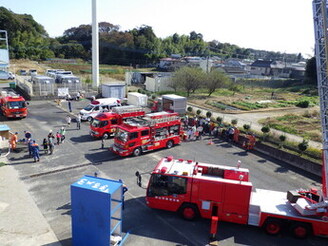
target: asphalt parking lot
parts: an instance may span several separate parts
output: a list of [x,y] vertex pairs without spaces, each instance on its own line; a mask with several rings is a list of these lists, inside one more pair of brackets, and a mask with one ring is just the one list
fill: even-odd
[[[74,122],[67,130],[65,143],[55,147],[54,155],[42,155],[40,162],[34,163],[25,150],[9,155],[9,165],[14,167],[38,208],[63,246],[71,245],[71,226],[70,185],[84,175],[97,175],[103,178],[122,179],[129,189],[125,197],[125,209],[123,215],[123,231],[130,233],[125,245],[207,245],[210,227],[210,221],[201,219],[193,222],[182,220],[175,213],[151,209],[147,207],[144,200],[146,190],[137,186],[135,174],[137,170],[144,173],[149,172],[161,158],[170,155],[179,158],[190,159],[222,165],[230,165],[235,166],[241,159],[242,166],[250,169],[252,183],[256,188],[270,189],[284,191],[291,189],[319,186],[319,180],[283,163],[279,163],[265,156],[259,156],[254,153],[246,152],[238,147],[216,139],[214,145],[208,145],[208,138],[195,142],[185,142],[171,149],[166,149],[147,153],[138,157],[121,158],[108,151],[107,147],[112,143],[112,139],[106,140],[105,149],[101,149],[101,141],[92,139],[89,135],[89,127],[87,122],[82,124],[81,130],[76,130]],[[64,102],[61,109],[52,102],[42,101],[31,101],[29,116],[22,120],[4,120],[4,123],[9,125],[13,131],[19,132],[21,137],[25,129],[30,131],[40,145],[50,130],[57,131],[65,122],[65,117],[68,113]],[[259,228],[220,222],[217,237],[221,245],[327,245],[327,240],[315,237],[311,237],[305,240],[297,240],[286,234],[276,237],[271,237],[267,235]],[[73,116],[77,113],[87,101],[73,102]],[[149,175],[144,175],[142,187],[146,187]]]

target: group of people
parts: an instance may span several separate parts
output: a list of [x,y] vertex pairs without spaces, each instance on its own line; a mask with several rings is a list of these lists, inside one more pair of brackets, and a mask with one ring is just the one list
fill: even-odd
[[[226,126],[228,127],[218,124],[217,124],[210,120],[210,118],[196,117],[189,117],[187,116],[182,119],[184,130],[184,135],[182,136],[183,140],[189,141],[194,140],[199,140],[205,135],[210,136],[214,138],[221,138],[226,140],[230,142],[239,143],[240,131],[238,128],[232,125]],[[256,142],[256,138],[251,134],[246,134],[246,140],[243,142],[242,146],[248,150],[253,149]]]
[[64,126],[62,126],[59,131],[55,132],[57,133],[55,135],[51,129],[49,132],[47,138],[44,138],[43,141],[42,145],[43,147],[44,153],[47,154],[49,153],[50,155],[53,154],[55,143],[56,140],[56,144],[59,145],[62,143],[64,143],[65,138],[66,130]]
[[209,118],[195,117],[189,117],[187,116],[183,118],[182,123],[183,121],[184,130],[186,131],[186,135],[185,140],[197,140],[201,139],[203,135],[212,135],[213,131],[216,126],[213,121],[212,123]]

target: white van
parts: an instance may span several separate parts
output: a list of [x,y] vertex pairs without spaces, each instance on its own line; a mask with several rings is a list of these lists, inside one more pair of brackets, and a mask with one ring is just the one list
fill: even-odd
[[2,70],[0,70],[0,79],[9,80],[13,80],[15,79],[15,75],[11,72],[7,72]]
[[120,99],[116,98],[100,98],[102,99],[97,99],[91,102],[90,104],[80,111],[81,119],[82,120],[88,120],[90,123],[96,115],[100,113],[105,112],[110,110],[114,107],[121,106],[121,104]]

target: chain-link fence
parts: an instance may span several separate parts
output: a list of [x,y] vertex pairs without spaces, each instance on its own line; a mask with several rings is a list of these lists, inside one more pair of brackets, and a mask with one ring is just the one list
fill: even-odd
[[83,83],[79,81],[63,81],[63,83],[55,83],[50,80],[44,80],[32,81],[27,78],[21,77],[17,79],[17,85],[32,98],[35,97],[58,98],[58,88],[67,88],[69,93],[73,98],[79,92],[86,97],[94,96],[98,94],[98,91],[93,89],[91,84]]

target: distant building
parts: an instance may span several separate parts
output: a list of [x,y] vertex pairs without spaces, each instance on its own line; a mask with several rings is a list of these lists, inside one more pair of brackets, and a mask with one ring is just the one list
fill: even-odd
[[9,67],[9,53],[8,40],[7,31],[3,30],[0,30],[0,70],[8,71]]
[[304,62],[296,63],[287,63],[279,61],[263,60],[258,60],[251,64],[250,74],[253,75],[269,76],[273,77],[286,78],[303,79],[305,75],[305,64]]
[[262,60],[257,60],[251,64],[250,74],[255,75],[269,76],[271,73],[271,65],[273,62],[274,61]]
[[145,89],[148,91],[154,92],[167,91],[173,91],[175,90],[171,87],[170,86],[172,82],[172,73],[158,73],[160,74],[156,74],[152,77],[146,77],[145,85]]

